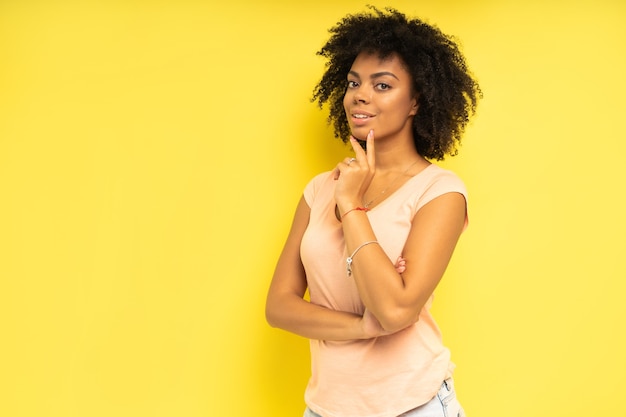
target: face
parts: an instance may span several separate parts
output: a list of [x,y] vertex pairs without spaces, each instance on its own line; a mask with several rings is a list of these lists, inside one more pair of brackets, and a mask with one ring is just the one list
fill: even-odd
[[360,53],[356,58],[347,77],[347,89],[344,97],[343,104],[353,137],[364,140],[370,130],[374,129],[374,136],[377,141],[387,138],[400,137],[406,135],[412,139],[411,122],[418,108],[416,95],[413,90],[411,76],[405,68],[402,59],[394,54],[383,61],[375,54]]

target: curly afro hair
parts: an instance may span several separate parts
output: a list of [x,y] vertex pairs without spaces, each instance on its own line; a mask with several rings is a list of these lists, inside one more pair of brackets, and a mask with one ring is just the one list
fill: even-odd
[[446,155],[454,156],[469,119],[475,113],[478,99],[482,98],[480,87],[468,69],[465,60],[453,38],[443,33],[437,28],[418,19],[409,19],[403,14],[394,9],[388,8],[383,11],[368,5],[371,11],[347,16],[329,30],[331,37],[317,54],[327,59],[325,72],[314,90],[312,101],[317,101],[320,107],[328,102],[330,113],[327,121],[334,126],[335,136],[347,142],[350,136],[350,129],[343,105],[343,99],[347,86],[346,77],[355,59],[361,52],[377,54],[383,60],[396,53],[402,60],[413,79],[413,87],[418,96],[419,110],[413,121],[412,128],[416,149],[421,155],[429,159],[443,160]]

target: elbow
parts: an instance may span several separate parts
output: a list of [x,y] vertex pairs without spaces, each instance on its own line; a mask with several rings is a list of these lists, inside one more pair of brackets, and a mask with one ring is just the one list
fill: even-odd
[[275,328],[283,328],[287,320],[288,322],[288,310],[284,308],[285,302],[279,298],[273,297],[268,297],[265,307],[265,317],[266,321],[270,327]]
[[419,321],[419,312],[416,314],[412,312],[401,309],[396,309],[395,311],[390,313],[381,315],[379,319],[381,326],[386,332],[393,333],[397,332],[411,326]]
[[277,315],[275,309],[274,310],[269,302],[267,304],[266,302],[265,313],[265,317],[266,321],[270,327],[274,328],[278,327],[278,324],[279,320]]

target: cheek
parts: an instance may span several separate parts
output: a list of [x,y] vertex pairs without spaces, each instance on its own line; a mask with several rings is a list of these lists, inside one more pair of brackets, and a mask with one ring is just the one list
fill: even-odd
[[387,107],[391,109],[394,109],[398,116],[399,117],[414,116],[416,112],[415,100],[407,97],[401,96],[394,100],[386,103]]

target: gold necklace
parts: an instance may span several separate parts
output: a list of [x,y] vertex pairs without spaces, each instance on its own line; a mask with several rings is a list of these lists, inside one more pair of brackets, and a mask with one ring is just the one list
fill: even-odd
[[364,208],[369,209],[369,206],[375,201],[381,198],[386,192],[398,179],[406,174],[412,166],[413,166],[420,160],[418,159],[412,163],[402,172],[391,181],[386,188],[382,190],[380,194],[379,194],[367,203],[364,203]]

